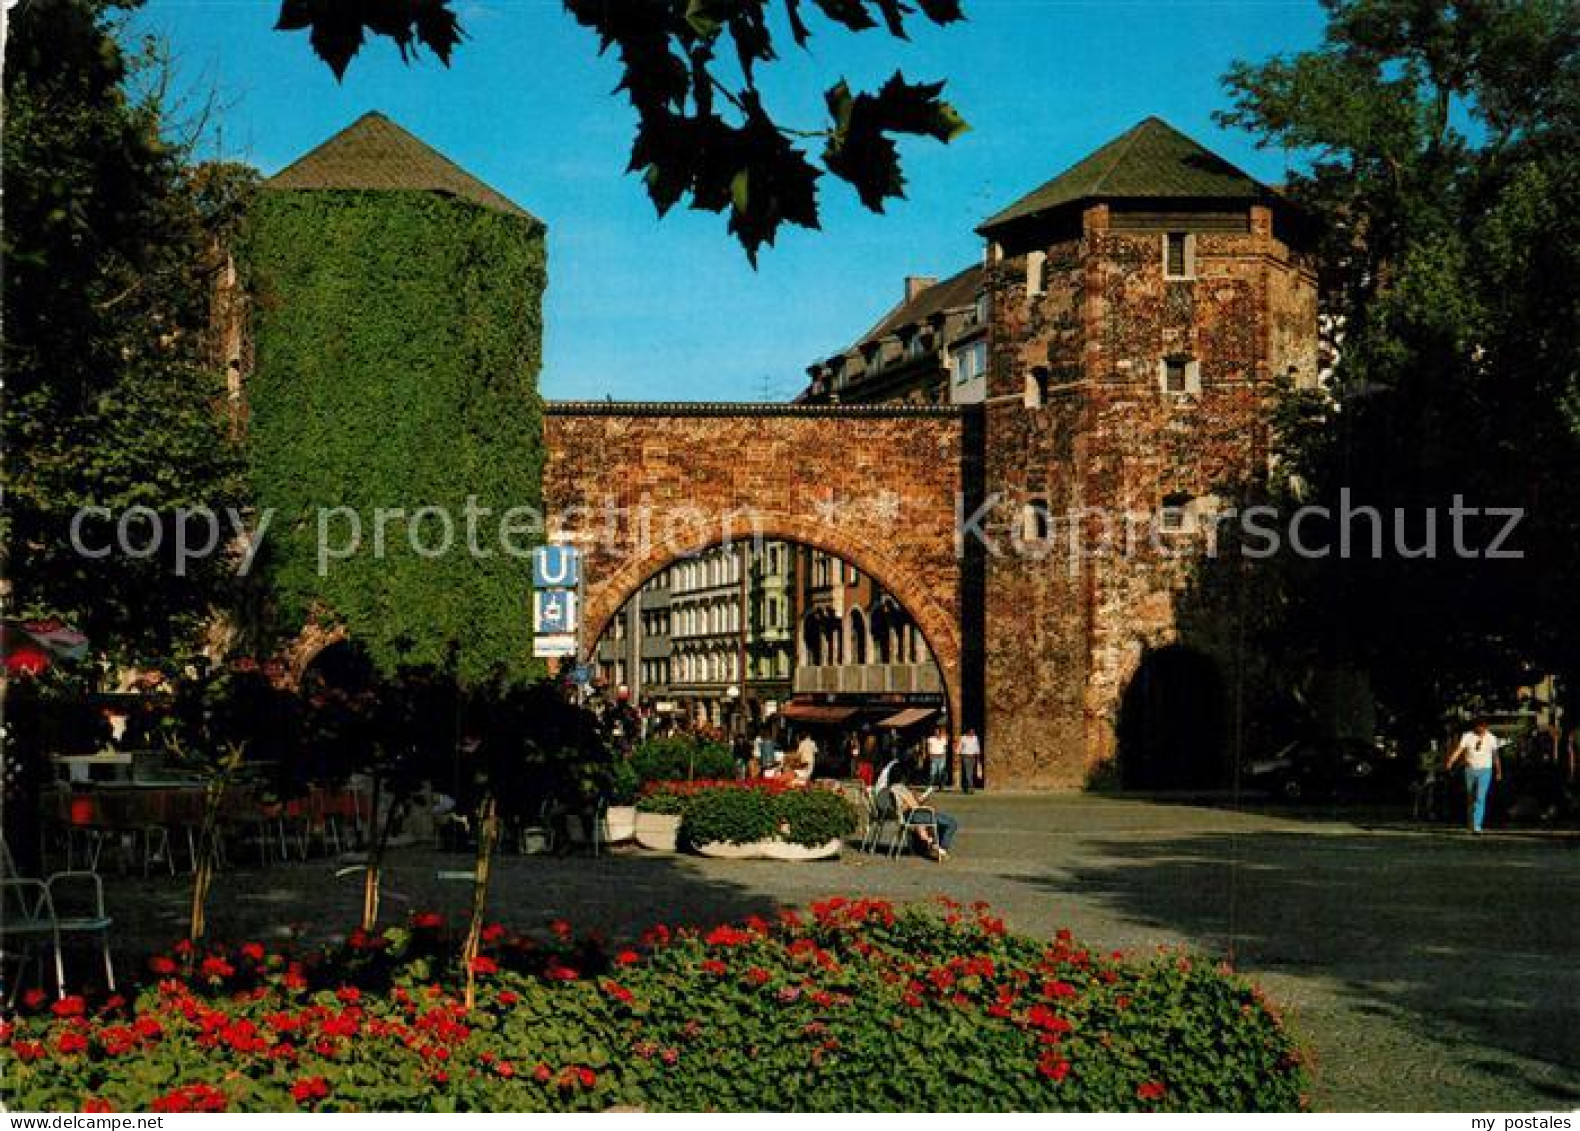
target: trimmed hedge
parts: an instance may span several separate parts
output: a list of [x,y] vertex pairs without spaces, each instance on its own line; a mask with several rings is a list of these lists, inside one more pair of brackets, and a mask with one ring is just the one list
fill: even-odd
[[597,1111],[624,1104],[652,1110],[1294,1110],[1304,1105],[1303,1062],[1273,1008],[1252,986],[1202,961],[1174,952],[1136,961],[1096,956],[1062,932],[1051,944],[1009,934],[984,906],[897,910],[881,902],[834,899],[771,923],[760,919],[703,932],[654,927],[640,946],[611,952],[558,924],[548,939],[520,938],[490,927],[478,961],[479,998],[470,1012],[457,999],[452,943],[436,915],[299,961],[252,944],[218,954],[161,956],[151,964],[157,979],[128,1002],[113,999],[96,1008],[75,997],[52,1007],[40,994],[14,1023],[0,1026],[0,1065],[12,1110],[166,1111],[235,1110]]
[[736,771],[735,760],[729,748],[723,744],[683,735],[649,739],[638,746],[630,753],[629,762],[641,785],[659,781],[720,780],[732,778]]

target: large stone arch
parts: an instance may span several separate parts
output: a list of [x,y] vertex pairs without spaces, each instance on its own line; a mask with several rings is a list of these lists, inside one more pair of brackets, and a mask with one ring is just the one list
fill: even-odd
[[951,718],[981,727],[981,719],[970,718],[962,629],[962,560],[956,546],[957,509],[967,494],[966,414],[958,408],[896,405],[822,406],[751,404],[561,402],[546,405],[544,499],[549,537],[578,544],[583,552],[583,642],[589,649],[624,602],[658,571],[680,557],[721,543],[763,538],[797,543],[845,559],[889,590],[909,614],[940,668]]

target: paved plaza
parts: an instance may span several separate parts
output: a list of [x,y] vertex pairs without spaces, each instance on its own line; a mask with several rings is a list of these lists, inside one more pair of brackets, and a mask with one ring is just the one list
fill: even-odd
[[[1102,949],[1184,944],[1233,960],[1285,1006],[1295,1032],[1317,1061],[1314,1103],[1321,1109],[1465,1110],[1570,1109],[1580,1106],[1579,839],[1558,835],[1468,835],[1450,831],[1079,795],[949,796],[942,806],[964,822],[957,853],[946,864],[848,855],[839,862],[797,865],[616,852],[600,857],[502,857],[496,870],[494,913],[514,926],[531,927],[556,917],[625,937],[654,922],[710,922],[843,893],[917,902],[938,894],[992,903],[1016,929],[1045,936],[1063,925]],[[335,863],[319,860],[282,867],[239,869],[218,878],[210,916],[216,936],[232,940],[277,934],[289,924],[313,940],[354,925],[360,906],[360,878],[334,878]],[[186,881],[167,878],[114,882],[111,908],[121,922],[122,967],[137,949],[171,941],[184,927]],[[407,849],[395,851],[387,884],[388,919],[420,906],[462,914],[469,888],[439,875],[468,867],[469,857]]]

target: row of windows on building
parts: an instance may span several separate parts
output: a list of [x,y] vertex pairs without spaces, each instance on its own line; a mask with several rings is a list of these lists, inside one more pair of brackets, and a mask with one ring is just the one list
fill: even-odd
[[832,556],[815,551],[812,555],[811,584],[815,587],[825,587],[842,584],[853,585],[861,581],[861,574],[857,567]]
[[701,602],[673,607],[670,611],[670,635],[677,638],[740,632],[741,625],[741,609],[739,604],[730,598],[720,597]]

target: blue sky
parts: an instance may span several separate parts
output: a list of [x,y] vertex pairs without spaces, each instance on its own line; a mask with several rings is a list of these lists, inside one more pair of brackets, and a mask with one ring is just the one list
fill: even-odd
[[550,238],[543,393],[555,398],[782,400],[802,386],[806,364],[846,345],[895,303],[906,274],[947,275],[980,257],[973,225],[1146,116],[1155,113],[1266,181],[1284,177],[1285,158],[1213,126],[1210,115],[1225,104],[1218,79],[1231,61],[1303,49],[1318,42],[1323,24],[1317,0],[964,0],[970,21],[941,29],[919,23],[910,44],[815,22],[810,54],[787,44],[765,85],[784,122],[820,127],[823,90],[842,75],[856,85],[877,85],[899,66],[912,81],[948,79],[947,94],[974,128],[952,144],[902,142],[909,196],[880,216],[866,212],[843,183],[825,179],[822,232],[786,230],[753,271],[717,216],[677,210],[659,221],[637,178],[624,175],[634,117],[622,99],[610,95],[618,70],[554,0],[455,0],[469,37],[446,70],[429,56],[406,67],[386,40],[364,49],[339,85],[308,49],[306,35],[271,31],[276,4],[262,0],[150,0],[137,25],[169,39],[184,83],[218,92],[220,129],[209,149],[273,172],[370,109],[380,110],[549,223]]

